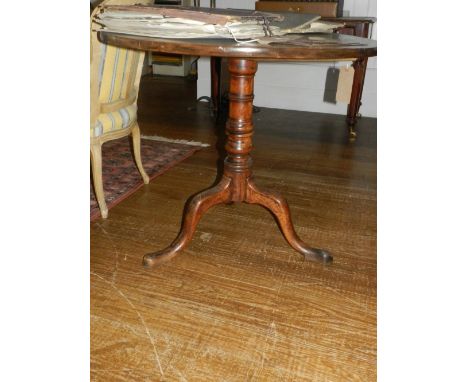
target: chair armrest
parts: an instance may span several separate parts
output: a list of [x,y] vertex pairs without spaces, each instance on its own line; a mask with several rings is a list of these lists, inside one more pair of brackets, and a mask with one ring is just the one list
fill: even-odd
[[113,112],[125,107],[132,105],[137,99],[137,92],[133,91],[127,98],[108,103],[101,103],[100,106],[100,113],[108,113]]

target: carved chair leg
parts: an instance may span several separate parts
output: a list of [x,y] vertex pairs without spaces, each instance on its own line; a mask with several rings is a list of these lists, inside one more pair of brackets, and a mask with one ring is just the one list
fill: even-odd
[[231,181],[228,177],[223,177],[221,181],[215,186],[207,190],[201,192],[192,197],[186,207],[184,213],[181,231],[177,237],[170,246],[163,250],[145,255],[143,259],[143,265],[150,267],[167,261],[174,257],[185,248],[192,238],[198,223],[202,215],[212,207],[218,204],[229,202],[231,198],[229,186]]
[[310,260],[319,261],[324,263],[328,263],[332,261],[332,256],[325,251],[320,249],[310,247],[299,238],[294,229],[289,208],[286,199],[277,193],[269,191],[261,190],[255,184],[252,179],[249,179],[247,187],[246,198],[246,203],[258,204],[266,208],[272,212],[276,219],[280,229],[288,243],[296,250],[302,254],[306,260]]
[[141,141],[140,130],[138,124],[136,123],[132,130],[132,137],[135,160],[137,167],[142,177],[145,184],[149,184],[149,177],[144,169],[141,158]]
[[106,219],[108,216],[108,209],[105,200],[103,185],[102,176],[102,157],[101,142],[92,142],[90,146],[91,155],[91,159],[93,178],[94,188],[96,197],[100,210],[102,218]]

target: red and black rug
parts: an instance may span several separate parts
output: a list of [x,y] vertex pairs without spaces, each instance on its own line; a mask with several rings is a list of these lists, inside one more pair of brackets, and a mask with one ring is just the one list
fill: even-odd
[[[107,142],[102,146],[103,166],[102,170],[103,174],[103,183],[106,202],[109,209],[128,197],[144,185],[143,181],[134,161],[130,137],[125,137],[120,139]],[[189,157],[194,153],[202,148],[202,146],[177,143],[146,139],[141,139],[141,153],[143,165],[150,179],[151,180],[165,172],[178,163]],[[90,217],[92,222],[100,216],[100,210],[94,193],[94,189],[91,180]]]

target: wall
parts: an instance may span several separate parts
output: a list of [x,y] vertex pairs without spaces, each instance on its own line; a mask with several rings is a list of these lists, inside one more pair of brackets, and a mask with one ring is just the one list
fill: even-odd
[[[267,107],[338,114],[346,114],[347,105],[339,103],[335,104],[323,102],[327,70],[333,63],[260,63],[255,80],[255,105]],[[377,58],[371,58],[368,63],[360,113],[364,116],[377,117]],[[377,0],[344,0],[344,14],[350,16],[377,16]],[[200,58],[198,67],[199,75],[197,87],[198,96],[210,96],[210,81],[209,58]],[[255,0],[217,0],[217,8],[235,8],[254,9]],[[374,24],[372,38],[377,39],[377,24]],[[202,6],[209,6],[209,0],[201,0]],[[336,66],[349,64],[345,62],[336,62]]]

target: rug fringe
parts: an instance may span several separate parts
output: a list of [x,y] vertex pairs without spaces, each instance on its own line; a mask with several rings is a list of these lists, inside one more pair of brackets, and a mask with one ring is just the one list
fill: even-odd
[[172,139],[155,135],[153,136],[146,136],[142,135],[141,138],[144,139],[159,141],[166,142],[184,144],[194,146],[205,147],[209,147],[210,145],[205,143],[194,141],[185,140],[179,139]]

